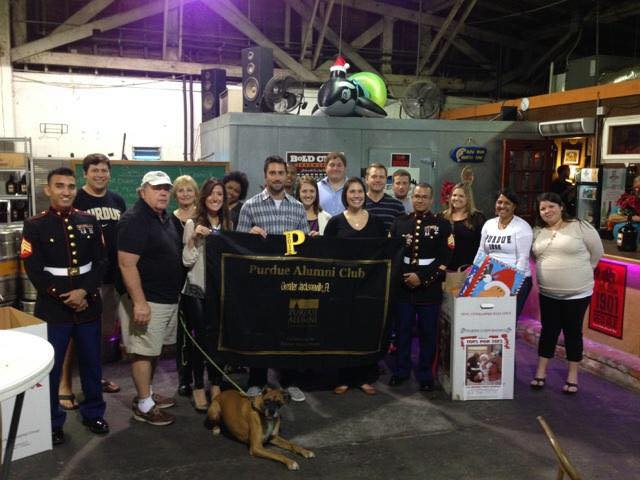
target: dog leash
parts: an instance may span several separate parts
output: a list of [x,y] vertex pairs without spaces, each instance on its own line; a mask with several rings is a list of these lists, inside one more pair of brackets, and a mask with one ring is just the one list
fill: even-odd
[[180,317],[180,324],[183,330],[194,346],[197,348],[207,361],[213,365],[225,379],[235,387],[242,395],[247,396],[246,392],[226,374],[224,370],[213,361],[206,352],[193,337],[185,325],[184,318]]

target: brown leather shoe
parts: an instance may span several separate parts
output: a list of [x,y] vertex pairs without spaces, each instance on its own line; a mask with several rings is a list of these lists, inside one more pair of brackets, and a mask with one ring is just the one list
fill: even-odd
[[174,416],[164,411],[159,409],[156,404],[152,409],[145,413],[140,411],[137,407],[133,409],[133,418],[138,421],[147,423],[151,425],[158,426],[166,426],[172,424],[175,420]]

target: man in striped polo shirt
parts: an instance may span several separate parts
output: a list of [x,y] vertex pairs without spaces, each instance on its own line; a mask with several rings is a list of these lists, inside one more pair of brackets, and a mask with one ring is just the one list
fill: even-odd
[[365,182],[367,186],[367,193],[365,209],[382,220],[388,232],[395,218],[405,213],[404,207],[402,203],[384,192],[387,179],[387,169],[384,165],[377,163],[373,163],[367,168],[366,173]]

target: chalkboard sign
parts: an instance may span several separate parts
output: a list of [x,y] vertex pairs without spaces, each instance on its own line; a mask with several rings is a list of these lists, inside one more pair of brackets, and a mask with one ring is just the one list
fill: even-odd
[[[109,185],[109,189],[121,195],[124,199],[128,209],[138,200],[137,190],[145,173],[149,171],[160,170],[168,174],[172,181],[181,175],[190,175],[200,187],[208,179],[212,177],[220,179],[227,173],[229,163],[223,162],[193,162],[171,161],[123,161],[111,161],[111,179]],[[84,184],[84,173],[81,160],[74,160],[71,165],[77,177],[78,189]],[[173,197],[169,209],[175,209],[177,205]]]

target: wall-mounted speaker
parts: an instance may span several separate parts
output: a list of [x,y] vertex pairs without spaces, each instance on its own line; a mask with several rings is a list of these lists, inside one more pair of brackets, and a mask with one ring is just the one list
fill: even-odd
[[262,100],[264,89],[267,83],[273,76],[273,53],[271,49],[264,47],[252,47],[241,50],[243,79],[242,86],[243,108],[243,112],[262,112]]
[[213,68],[215,69],[205,69],[201,71],[201,89],[202,111],[202,122],[218,117],[221,113],[220,108],[220,94],[226,90],[226,71],[222,69]]

